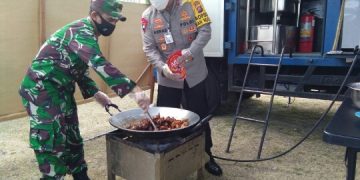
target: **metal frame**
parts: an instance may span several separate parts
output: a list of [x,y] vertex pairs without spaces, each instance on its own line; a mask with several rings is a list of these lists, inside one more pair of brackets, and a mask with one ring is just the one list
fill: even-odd
[[[341,83],[345,77],[345,74],[336,74],[331,75],[327,74],[324,75],[317,73],[319,68],[326,69],[326,67],[316,66],[304,66],[301,71],[305,71],[301,74],[294,75],[290,73],[295,70],[294,68],[299,66],[283,66],[284,62],[282,65],[282,71],[279,75],[278,84],[290,85],[293,87],[290,89],[280,89],[275,92],[276,95],[285,96],[301,97],[306,98],[323,99],[328,100],[332,98],[335,93],[334,88],[339,87]],[[269,82],[272,82],[276,76],[274,72],[267,72],[269,67],[262,67],[263,69],[253,71],[254,74],[258,74],[258,77],[251,77],[246,81],[258,81],[258,84],[252,86],[255,88],[262,89],[262,91],[270,92],[273,87],[269,86]],[[238,73],[239,69],[245,71],[244,69],[247,65],[238,65],[236,66],[229,66],[228,73],[229,73],[228,90],[235,92],[241,92],[241,84],[238,83],[243,81],[242,77],[237,77],[236,82],[232,75]],[[360,67],[356,66],[357,70],[348,78],[348,82],[355,82],[360,80]],[[340,94],[339,100],[342,100],[345,96],[345,91],[341,96]],[[321,90],[321,92],[311,91],[310,92],[310,88],[315,90],[316,89]],[[347,67],[342,67],[342,69],[345,73]],[[334,67],[332,68],[336,70],[340,68]],[[334,73],[332,70],[330,73]],[[267,86],[264,86],[266,82]]]
[[[263,58],[264,54],[263,47],[259,45],[255,45],[252,50],[251,53],[250,58],[249,58],[246,71],[242,85],[238,102],[230,134],[227,147],[225,152],[229,152],[236,124],[238,119],[240,119],[254,122],[263,123],[265,124],[264,127],[259,147],[258,152],[257,158],[260,159],[267,130],[269,122],[271,111],[272,113],[272,107],[275,94],[280,71],[284,54],[285,47],[282,48],[281,54],[277,64],[266,64],[256,63],[252,62],[254,53],[257,47],[261,49],[261,55]],[[271,95],[268,110],[266,115],[265,120],[260,120],[247,117],[240,116],[240,108],[243,97],[244,92],[254,93],[261,94],[266,94]],[[264,91],[260,88],[261,89],[256,89],[250,88],[246,85],[251,66],[259,66],[260,68],[264,67],[268,67],[268,66],[277,68],[275,78],[271,92]]]

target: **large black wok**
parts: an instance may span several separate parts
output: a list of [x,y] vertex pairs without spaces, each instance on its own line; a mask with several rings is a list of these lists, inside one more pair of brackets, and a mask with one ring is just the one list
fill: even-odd
[[149,108],[149,112],[152,117],[158,115],[159,113],[161,117],[165,117],[169,116],[177,119],[178,120],[183,120],[188,119],[189,123],[187,127],[177,129],[169,130],[150,131],[138,130],[133,130],[125,128],[131,123],[137,122],[143,119],[146,119],[147,117],[142,109],[138,108],[124,111],[120,111],[116,105],[111,104],[106,107],[106,109],[109,113],[109,106],[113,107],[119,110],[119,113],[115,114],[110,117],[109,121],[111,125],[117,128],[122,132],[128,135],[139,137],[148,138],[164,138],[176,136],[180,136],[187,133],[190,133],[197,130],[201,128],[203,124],[207,122],[211,119],[212,115],[210,115],[200,121],[200,116],[195,113],[187,110],[177,108],[159,107],[153,107]]

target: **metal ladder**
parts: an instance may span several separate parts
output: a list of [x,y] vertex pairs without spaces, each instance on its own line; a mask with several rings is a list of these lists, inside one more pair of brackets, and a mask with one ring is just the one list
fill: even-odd
[[[270,114],[272,110],[272,108],[274,96],[276,89],[278,78],[284,53],[285,47],[282,49],[280,57],[278,64],[271,64],[253,63],[252,61],[254,53],[257,48],[261,48],[261,56],[264,56],[263,47],[259,45],[255,45],[252,50],[249,59],[245,75],[242,86],[240,95],[237,106],[235,115],[233,120],[233,124],[231,130],[230,136],[229,138],[227,147],[226,152],[230,151],[231,142],[233,137],[234,130],[238,119],[261,123],[265,124],[264,126],[260,144],[258,150],[257,159],[260,159],[265,138],[269,122]],[[271,95],[270,103],[268,109],[265,120],[260,120],[242,116],[240,116],[240,107],[243,97],[242,99],[244,91],[245,92],[263,94]],[[277,69],[275,79],[273,85],[272,91],[270,92],[263,91],[253,88],[246,87],[246,82],[248,77],[249,71],[251,66],[258,66],[277,67]]]

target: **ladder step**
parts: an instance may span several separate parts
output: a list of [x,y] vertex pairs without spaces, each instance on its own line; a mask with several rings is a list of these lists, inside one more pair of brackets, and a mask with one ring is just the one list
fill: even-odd
[[262,91],[254,89],[244,88],[243,91],[246,92],[253,93],[258,94],[256,93],[261,94],[269,95],[273,94],[270,92]]
[[246,117],[240,116],[236,116],[237,119],[240,119],[248,121],[256,122],[261,123],[265,123],[265,121],[264,120],[260,120]]
[[273,67],[277,67],[280,65],[276,64],[271,64],[257,63],[249,63],[250,65],[257,66],[264,66]]

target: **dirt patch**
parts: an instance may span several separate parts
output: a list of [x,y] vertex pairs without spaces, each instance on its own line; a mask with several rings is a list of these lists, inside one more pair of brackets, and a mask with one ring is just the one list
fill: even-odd
[[[224,171],[224,175],[220,177],[214,177],[206,173],[204,179],[245,179],[249,180],[256,179],[302,179],[345,179],[344,147],[326,144],[322,140],[322,132],[328,120],[318,128],[312,136],[290,154],[274,160],[255,163],[237,163],[218,160]],[[303,137],[325,110],[330,102],[319,100],[297,98],[293,105],[287,106],[287,99],[283,97],[276,97],[262,156],[267,157],[285,151]],[[28,146],[28,133],[29,125],[26,117],[0,123],[0,167],[0,179],[39,179],[39,174],[33,152]],[[263,126],[260,124],[238,120],[230,153],[225,152],[236,104],[237,102],[233,101],[219,107],[216,115],[211,122],[214,145],[213,149],[214,155],[239,159],[255,159]],[[107,121],[109,115],[95,102],[78,106],[81,132],[83,137],[87,139],[109,130],[113,129]],[[85,153],[89,168],[89,174],[92,179],[106,179],[106,161],[105,138],[102,137],[94,140],[85,142]],[[269,97],[263,95],[260,99],[253,98],[244,102],[241,108],[244,115],[256,118],[264,118]],[[137,107],[134,102],[127,98],[121,99],[116,97],[112,100],[123,109],[129,109]],[[332,116],[340,103],[336,103],[330,114]],[[194,174],[187,179],[195,179]],[[65,179],[73,179],[68,175]]]

